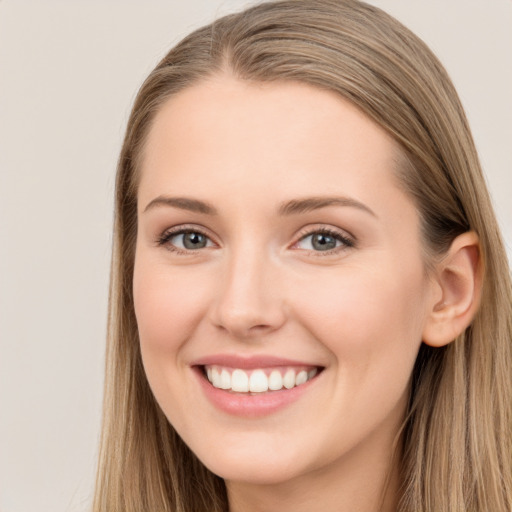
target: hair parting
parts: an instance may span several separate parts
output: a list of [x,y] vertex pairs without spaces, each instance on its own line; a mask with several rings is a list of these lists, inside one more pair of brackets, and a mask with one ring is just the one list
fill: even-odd
[[168,422],[151,393],[142,364],[133,301],[132,282],[137,232],[137,183],[145,141],[155,115],[168,98],[197,83],[227,72],[241,80],[257,82],[296,81],[335,92],[352,103],[393,137],[400,149],[397,178],[416,203],[421,220],[426,262],[443,254],[457,235],[472,230],[479,236],[484,273],[481,305],[469,329],[444,348],[421,347],[412,376],[409,408],[398,443],[402,483],[399,512],[504,512],[512,510],[512,292],[508,262],[466,116],[446,71],[424,43],[396,20],[377,8],[355,0],[286,0],[263,3],[236,14],[225,16],[187,36],[162,59],[140,88],[130,116],[117,170],[113,255],[111,273],[103,425],[94,503],[94,512],[185,512],[205,510],[227,512],[228,506],[224,481],[207,470],[185,445]]

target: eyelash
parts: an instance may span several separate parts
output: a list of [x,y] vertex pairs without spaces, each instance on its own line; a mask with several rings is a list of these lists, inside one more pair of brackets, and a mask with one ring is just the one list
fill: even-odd
[[344,234],[336,230],[327,228],[317,228],[315,229],[307,229],[302,232],[298,240],[293,244],[294,246],[311,236],[318,234],[325,235],[333,238],[337,241],[341,242],[341,245],[332,249],[324,251],[319,251],[309,250],[315,257],[321,257],[333,255],[356,246],[355,239]]
[[[295,246],[310,236],[318,234],[325,235],[333,238],[337,241],[341,242],[341,246],[325,251],[317,251],[311,250],[307,252],[319,257],[332,255],[351,248],[355,247],[356,243],[354,238],[345,235],[335,230],[327,228],[308,229],[300,233],[299,238],[292,246]],[[180,227],[165,231],[157,240],[157,246],[166,246],[168,250],[177,254],[189,255],[198,251],[200,249],[181,249],[169,243],[172,238],[179,235],[183,235],[193,233],[199,234],[211,240],[211,237],[204,231],[199,228],[195,227]]]
[[168,250],[177,254],[188,255],[196,252],[197,250],[190,249],[188,250],[179,248],[169,243],[172,238],[179,235],[183,235],[192,233],[201,235],[205,237],[209,240],[211,240],[211,238],[206,232],[195,226],[187,227],[182,226],[177,228],[176,228],[165,231],[162,235],[158,237],[157,242],[157,246],[165,246]]

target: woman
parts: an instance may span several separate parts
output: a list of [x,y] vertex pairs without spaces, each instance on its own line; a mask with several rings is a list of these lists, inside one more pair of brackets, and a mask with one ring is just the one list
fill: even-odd
[[421,41],[381,10],[354,0],[298,0],[267,3],[227,17],[191,34],[169,52],[143,84],[133,107],[119,163],[103,434],[94,510],[243,511],[259,510],[506,511],[512,506],[511,435],[511,286],[505,253],[462,106],[443,68]]

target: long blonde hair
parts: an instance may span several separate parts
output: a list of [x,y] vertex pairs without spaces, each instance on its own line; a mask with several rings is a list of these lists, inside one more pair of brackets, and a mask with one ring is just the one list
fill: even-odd
[[402,428],[400,469],[402,478],[400,512],[503,512],[512,510],[512,291],[507,259],[465,114],[446,71],[425,44],[393,18],[376,8],[356,0],[283,0],[258,5],[238,14],[229,15],[189,35],[167,54],[141,86],[130,117],[118,165],[103,425],[94,507],[94,512],[220,512],[228,509],[224,482],[205,468],[180,439],[159,408],[149,388],[142,365],[132,295],[132,281],[136,235],[138,164],[151,123],[162,104],[173,94],[212,75],[228,70],[242,81],[296,81],[337,92],[356,106],[394,137],[403,150],[403,161],[397,171],[402,183],[416,203],[421,220],[426,253],[442,255],[456,235],[473,229],[480,238],[484,277],[481,306],[471,326],[448,346],[435,349],[422,344],[413,373],[409,409]]

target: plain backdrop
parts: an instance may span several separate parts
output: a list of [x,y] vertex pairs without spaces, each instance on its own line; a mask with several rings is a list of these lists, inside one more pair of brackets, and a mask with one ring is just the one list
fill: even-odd
[[[44,1],[0,0],[0,487],[0,512],[33,512],[87,511],[91,498],[99,434],[115,163],[131,103],[142,80],[170,47],[188,32],[220,15],[248,4],[245,0],[130,0]],[[448,69],[458,89],[470,121],[509,250],[512,244],[512,58],[512,0],[373,0],[375,4],[395,15],[428,43]]]

